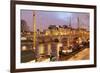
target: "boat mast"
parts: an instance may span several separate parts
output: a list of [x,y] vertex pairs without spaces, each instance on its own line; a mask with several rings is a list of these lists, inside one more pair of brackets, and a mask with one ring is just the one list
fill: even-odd
[[36,18],[35,11],[33,11],[33,49],[35,49],[36,45]]
[[79,16],[77,20],[78,24],[78,44],[79,44],[80,32],[80,21]]
[[69,26],[68,24],[69,28],[69,33],[68,44],[68,48],[70,46],[71,34],[71,16],[69,19]]

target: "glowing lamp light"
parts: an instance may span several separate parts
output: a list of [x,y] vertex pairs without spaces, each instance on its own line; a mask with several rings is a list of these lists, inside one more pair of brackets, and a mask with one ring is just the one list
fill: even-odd
[[28,49],[27,48],[26,46],[22,46],[22,50],[24,51]]

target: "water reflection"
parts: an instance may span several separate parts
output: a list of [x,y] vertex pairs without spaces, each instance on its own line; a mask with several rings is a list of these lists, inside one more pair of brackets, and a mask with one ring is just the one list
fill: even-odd
[[38,45],[39,51],[38,53],[41,55],[44,55],[42,54],[47,55],[52,55],[50,54],[54,55],[52,54],[56,55],[57,53],[58,50],[59,52],[61,45],[62,47],[62,43],[42,43]]

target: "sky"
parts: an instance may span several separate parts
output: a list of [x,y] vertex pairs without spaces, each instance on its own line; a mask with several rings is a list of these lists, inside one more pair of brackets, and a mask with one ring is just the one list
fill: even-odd
[[30,31],[34,30],[33,29],[33,19],[34,21],[33,16],[33,12],[36,16],[36,29],[40,29],[42,31],[44,29],[48,29],[48,26],[51,25],[58,25],[56,26],[62,25],[60,26],[65,25],[69,25],[69,24],[71,20],[71,25],[73,28],[77,28],[78,26],[78,19],[79,17],[79,21],[80,27],[81,27],[89,29],[89,22],[90,18],[89,13],[84,13],[80,12],[82,13],[70,12],[65,11],[67,12],[56,11],[58,12],[52,11],[41,11],[37,10],[39,11],[33,10],[21,10],[21,20],[25,20],[28,26]]

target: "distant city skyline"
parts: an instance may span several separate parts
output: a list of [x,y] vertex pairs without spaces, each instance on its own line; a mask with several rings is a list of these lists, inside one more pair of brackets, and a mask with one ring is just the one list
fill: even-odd
[[49,29],[47,28],[51,25],[56,25],[57,26],[62,25],[60,26],[65,25],[69,25],[70,21],[71,22],[71,26],[74,28],[77,28],[78,26],[78,17],[79,19],[80,28],[81,27],[85,28],[84,27],[88,30],[89,30],[89,22],[90,18],[89,13],[82,13],[68,12],[64,12],[58,11],[60,12],[56,11],[58,12],[52,11],[41,11],[37,10],[39,11],[35,10],[21,10],[21,20],[25,20],[28,26],[30,31],[33,31],[33,19],[34,21],[33,16],[33,12],[36,16],[36,29],[38,29],[42,31],[45,29]]

